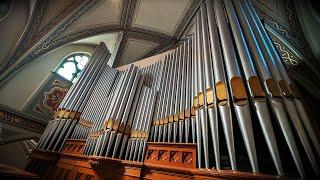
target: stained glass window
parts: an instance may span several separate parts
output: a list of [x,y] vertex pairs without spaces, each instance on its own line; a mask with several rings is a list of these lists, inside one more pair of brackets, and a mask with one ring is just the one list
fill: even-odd
[[78,78],[80,76],[81,72],[86,64],[89,60],[90,55],[86,53],[75,53],[66,57],[59,65],[56,69],[55,72],[66,79],[74,83]]

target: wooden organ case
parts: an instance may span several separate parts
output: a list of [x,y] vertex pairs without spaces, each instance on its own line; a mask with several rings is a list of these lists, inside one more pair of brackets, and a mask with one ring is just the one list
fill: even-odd
[[115,69],[107,65],[110,54],[104,43],[99,45],[77,81],[72,86],[47,127],[38,143],[37,149],[33,151],[27,170],[40,175],[42,179],[275,179],[291,177],[309,178],[320,174],[318,164],[320,152],[319,142],[306,113],[302,98],[294,84],[290,79],[275,48],[251,3],[246,0],[206,0],[200,6],[194,18],[194,33],[182,40],[173,50]]

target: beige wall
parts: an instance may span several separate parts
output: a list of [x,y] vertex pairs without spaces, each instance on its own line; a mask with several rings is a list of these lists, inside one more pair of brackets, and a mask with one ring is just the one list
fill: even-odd
[[28,1],[26,1],[14,0],[13,3],[12,8],[8,15],[5,19],[0,22],[0,41],[1,39],[0,48],[0,65],[4,60],[15,46],[19,39],[27,23],[29,15],[29,6]]
[[0,104],[2,104],[16,109],[20,109],[22,105],[26,102],[31,95],[45,78],[50,72],[50,71],[54,70],[64,57],[74,52],[87,52],[91,53],[94,48],[90,46],[80,45],[72,44],[74,45],[68,45],[58,49],[34,60],[25,67],[19,72],[7,83],[0,89]]

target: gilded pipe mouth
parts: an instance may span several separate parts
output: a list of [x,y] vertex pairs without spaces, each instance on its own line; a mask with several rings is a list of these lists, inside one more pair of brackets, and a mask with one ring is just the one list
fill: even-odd
[[203,92],[199,92],[198,95],[198,107],[199,109],[204,107],[205,103],[205,94]]
[[177,114],[179,114],[178,117],[179,115],[179,120],[184,120],[185,118],[185,111],[182,111]]
[[191,111],[192,110],[188,109],[184,111],[185,113],[184,117],[185,115],[185,118],[190,118],[191,116]]
[[205,96],[208,109],[209,108],[215,108],[216,104],[214,103],[216,103],[215,98],[215,94],[214,89],[210,88],[209,88],[205,90]]
[[115,121],[112,126],[112,130],[118,130],[119,128],[119,122],[117,121]]
[[266,95],[265,96],[265,92],[264,92],[259,79],[257,76],[253,76],[249,78],[247,82],[248,82],[250,91],[253,98],[256,99],[265,99]]
[[196,96],[198,95],[194,96],[193,101],[193,106],[196,110],[199,106],[198,96]]
[[196,108],[194,107],[192,107],[191,112],[191,117],[195,117],[196,113]]
[[233,99],[234,104],[239,105],[239,106],[246,105],[248,103],[248,99],[245,87],[243,81],[241,77],[233,77],[230,82],[231,86],[231,88]]
[[93,123],[91,121],[81,118],[80,119],[78,122],[78,124],[79,124],[85,127],[90,128],[92,127]]
[[71,112],[68,110],[67,109],[63,115],[64,116],[62,117],[67,119],[69,116]]
[[293,94],[290,92],[287,82],[285,80],[281,80],[277,83],[279,83],[279,86],[283,95],[284,96],[288,98],[293,98]]
[[168,123],[168,118],[164,118],[159,120],[159,124],[162,125]]
[[170,115],[168,119],[168,122],[171,123],[174,121],[174,116],[172,115]]
[[227,93],[226,84],[223,82],[221,81],[215,84],[217,85],[215,85],[216,91],[217,103],[219,106],[223,106],[227,104],[228,102],[228,97]]
[[178,113],[174,115],[174,122],[177,122],[179,119],[179,114],[181,113]]
[[105,121],[104,126],[105,131],[107,129],[111,129],[113,124],[113,119],[107,119],[109,120]]
[[266,89],[269,93],[272,99],[273,98],[277,98],[275,99],[279,98],[280,100],[281,96],[280,91],[274,79],[272,78],[268,78],[270,79],[265,80],[265,83]]

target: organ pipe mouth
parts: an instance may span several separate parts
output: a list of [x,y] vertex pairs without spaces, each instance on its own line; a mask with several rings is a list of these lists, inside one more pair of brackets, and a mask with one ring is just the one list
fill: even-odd
[[193,101],[193,106],[196,110],[199,106],[198,96],[196,96],[198,95],[194,96]]
[[68,110],[67,109],[63,115],[63,118],[68,118],[70,114],[70,111]]
[[203,92],[199,92],[198,95],[198,108],[203,108],[205,104],[205,100],[204,93]]
[[206,98],[207,104],[209,108],[214,108],[215,104],[214,92],[213,89],[209,88],[207,89],[206,90]]
[[57,112],[57,117],[62,118],[63,118],[64,115],[66,111],[63,107],[61,110]]
[[168,119],[168,122],[172,123],[174,120],[174,116],[172,115],[170,115]]
[[67,118],[74,119],[79,119],[81,115],[81,112],[75,111],[71,111],[70,114],[71,115]]
[[128,124],[125,130],[124,133],[125,134],[129,136],[131,135],[131,126],[129,125]]
[[81,117],[78,123],[83,126],[89,128],[91,128],[93,124],[94,123],[90,121],[82,118]]
[[179,119],[179,114],[181,113],[178,113],[174,115],[174,122],[177,122]]
[[119,122],[117,121],[115,121],[112,126],[112,129],[115,130],[120,129],[119,126]]
[[160,119],[160,124],[167,124],[169,122],[169,118],[167,116],[166,118]]
[[184,120],[185,118],[185,111],[181,111],[179,114],[179,118],[180,120]]
[[246,91],[242,78],[237,76],[232,78],[231,79],[230,83],[231,85],[231,89],[234,103],[241,106],[246,104],[248,103],[248,99]]
[[185,113],[185,118],[190,118],[191,116],[191,111],[192,110],[188,109],[184,111]]
[[280,91],[274,79],[272,78],[268,78],[270,79],[265,80],[266,89],[269,93],[271,96],[271,98],[281,98]]
[[223,106],[227,104],[228,102],[228,97],[225,83],[221,81],[219,82],[217,82],[215,86],[216,90],[216,92],[217,102],[219,106]]
[[105,131],[107,129],[111,129],[113,123],[113,119],[107,119],[109,120],[105,121],[104,126]]
[[286,97],[291,98],[293,98],[293,95],[290,91],[286,81],[284,80],[280,80],[279,82],[279,86],[283,95]]
[[253,76],[248,79],[249,89],[251,94],[254,99],[265,99],[265,94],[262,88],[259,78],[257,76]]
[[195,107],[192,107],[191,111],[189,112],[191,112],[191,116],[195,116],[196,115],[196,111]]

